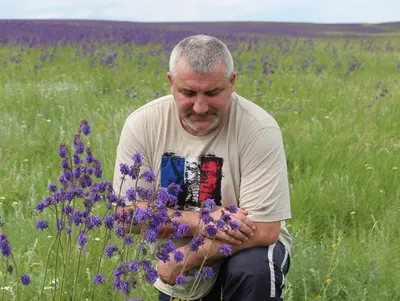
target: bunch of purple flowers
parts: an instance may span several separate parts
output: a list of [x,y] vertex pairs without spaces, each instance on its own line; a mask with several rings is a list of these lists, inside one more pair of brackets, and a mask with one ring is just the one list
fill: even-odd
[[[70,149],[65,143],[61,143],[58,150],[62,171],[58,178],[58,183],[51,183],[47,186],[50,194],[36,204],[36,210],[40,213],[46,210],[53,212],[52,223],[45,219],[38,220],[36,226],[39,231],[49,230],[55,239],[49,249],[41,294],[42,299],[51,255],[56,247],[53,298],[59,294],[60,301],[65,294],[73,300],[89,298],[93,301],[95,294],[95,287],[106,284],[113,277],[114,294],[119,291],[128,298],[141,282],[154,283],[158,276],[153,264],[153,259],[168,261],[172,253],[176,262],[182,262],[185,255],[174,247],[173,240],[183,237],[189,231],[189,225],[179,223],[176,219],[182,215],[178,210],[169,216],[168,208],[175,205],[180,187],[174,183],[156,190],[139,186],[139,180],[151,184],[157,179],[151,170],[141,171],[143,157],[141,153],[132,154],[132,165],[120,164],[121,184],[129,177],[135,181],[135,186],[127,189],[125,195],[121,195],[121,188],[116,192],[111,182],[102,178],[102,164],[93,154],[91,149],[83,140],[91,131],[87,120],[82,120],[78,131],[73,138],[74,147]],[[215,237],[217,230],[229,229],[236,230],[239,225],[229,217],[229,212],[234,213],[236,209],[233,205],[225,210],[219,220],[214,220],[209,214],[215,206],[214,200],[208,199],[199,212],[199,222],[204,224],[204,232],[194,237],[190,245],[192,251],[197,251],[204,241],[205,237]],[[98,256],[96,270],[93,274],[91,292],[76,288],[82,283],[81,266],[83,261],[88,262],[88,254],[95,253],[94,240],[102,242],[101,252]],[[156,242],[158,237],[163,236],[160,229],[165,226],[172,227],[173,232],[164,243],[158,245],[154,253],[149,252],[149,244]],[[213,276],[212,270],[203,264],[198,273],[199,282]],[[106,263],[111,263],[118,261],[117,267],[105,275]],[[224,245],[220,251],[227,256],[231,253],[230,245]],[[185,283],[184,275],[180,275],[176,281],[177,285]],[[140,234],[133,234],[131,229],[140,227]],[[77,262],[73,270],[69,262]],[[98,237],[100,233],[104,236],[102,241]],[[77,260],[72,260],[72,256],[78,256]],[[113,261],[105,259],[113,257]],[[146,207],[138,205],[145,203]],[[60,265],[62,272],[58,272]]]
[[[4,227],[4,223],[0,215],[0,226],[1,230],[0,237],[0,246],[2,255],[6,260],[5,264],[6,270],[3,281],[4,287],[2,287],[3,293],[6,289],[10,289],[17,281],[13,280],[11,286],[5,287],[7,280],[8,275],[12,276],[14,275],[18,275],[18,266],[13,256],[12,251],[11,245],[8,239],[8,235],[5,232]],[[26,274],[19,274],[19,278],[22,284],[25,286],[29,285],[31,282],[30,276]],[[12,263],[10,262],[10,258],[12,259]],[[14,269],[15,273],[13,274]]]

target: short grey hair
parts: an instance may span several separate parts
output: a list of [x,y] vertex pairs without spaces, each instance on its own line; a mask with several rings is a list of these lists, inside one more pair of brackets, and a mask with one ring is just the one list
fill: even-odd
[[233,72],[234,64],[232,56],[227,46],[220,40],[214,37],[205,35],[195,35],[186,38],[179,42],[174,48],[171,53],[169,65],[169,69],[173,79],[176,75],[176,65],[180,58],[185,58],[189,66],[194,71],[202,73],[209,73],[213,71],[217,63],[222,62],[225,66],[225,72],[227,77],[230,78]]

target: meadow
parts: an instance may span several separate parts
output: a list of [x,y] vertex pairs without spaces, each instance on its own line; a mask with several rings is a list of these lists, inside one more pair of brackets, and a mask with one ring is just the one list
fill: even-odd
[[[0,214],[19,272],[29,274],[32,282],[26,287],[14,279],[15,274],[6,272],[12,259],[1,257],[0,272],[0,300],[7,300],[72,300],[69,292],[53,295],[59,277],[56,273],[56,248],[51,248],[55,232],[37,230],[38,220],[46,219],[56,224],[49,212],[38,213],[34,206],[46,196],[49,183],[56,182],[61,170],[58,149],[61,142],[70,144],[81,120],[87,120],[91,126],[91,135],[87,138],[95,156],[101,161],[104,178],[112,181],[116,149],[123,123],[129,114],[138,107],[169,92],[167,76],[169,53],[175,42],[190,34],[201,32],[213,34],[226,41],[232,51],[238,73],[236,91],[264,108],[277,120],[282,130],[287,158],[293,218],[287,224],[293,238],[291,266],[287,279],[284,300],[400,300],[400,262],[395,254],[400,254],[400,84],[400,25],[395,23],[377,26],[315,27],[299,24],[286,28],[284,24],[267,31],[268,25],[243,25],[226,24],[222,27],[191,24],[186,27],[151,25],[130,29],[118,23],[80,24],[70,23],[7,23],[2,20],[0,38],[0,64]],[[109,275],[116,260],[104,258],[107,282],[96,288],[92,299],[93,278],[102,247],[99,241],[105,235],[102,228],[89,243],[90,247],[80,263],[79,278],[75,284],[76,300],[127,300],[121,293],[114,293]],[[147,283],[132,291],[131,298],[140,296],[145,300],[157,300],[155,290]],[[67,266],[76,272],[79,263],[71,260]],[[44,278],[47,258],[49,258],[49,274]],[[98,205],[95,209],[101,214],[105,208]],[[74,287],[71,278],[66,283]]]

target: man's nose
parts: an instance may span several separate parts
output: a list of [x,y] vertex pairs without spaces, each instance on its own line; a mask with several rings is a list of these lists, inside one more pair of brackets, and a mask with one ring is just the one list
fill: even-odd
[[202,96],[198,96],[195,101],[194,105],[193,106],[193,110],[196,114],[201,115],[207,113],[208,109],[208,104],[206,98]]

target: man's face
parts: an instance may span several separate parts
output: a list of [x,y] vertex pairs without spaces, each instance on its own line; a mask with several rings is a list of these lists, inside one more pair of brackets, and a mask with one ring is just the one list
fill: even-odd
[[204,136],[209,134],[219,125],[223,118],[228,114],[231,102],[231,95],[234,90],[234,84],[236,75],[235,72],[229,80],[225,74],[225,67],[223,63],[217,64],[213,72],[205,74],[191,70],[187,65],[185,59],[180,59],[176,66],[176,75],[173,80],[169,72],[168,77],[170,83],[171,93],[174,97],[177,105],[181,122],[186,131],[191,134],[197,136]]

